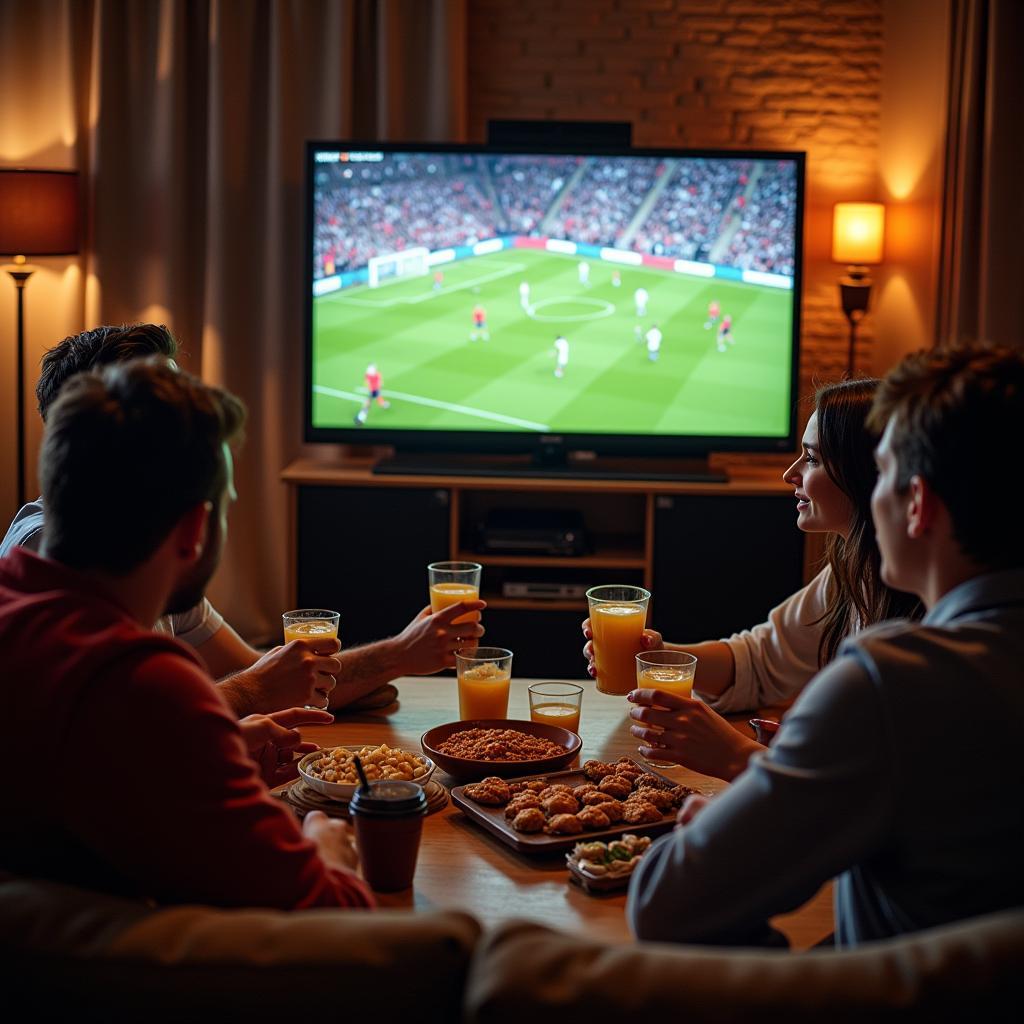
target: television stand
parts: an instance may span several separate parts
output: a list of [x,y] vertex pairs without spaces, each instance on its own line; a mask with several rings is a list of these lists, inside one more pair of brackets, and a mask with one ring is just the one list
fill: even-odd
[[580,480],[639,480],[705,483],[727,483],[728,475],[710,469],[706,460],[616,458],[559,458],[542,451],[537,456],[490,456],[426,453],[400,453],[376,462],[371,470],[374,475],[502,477]]

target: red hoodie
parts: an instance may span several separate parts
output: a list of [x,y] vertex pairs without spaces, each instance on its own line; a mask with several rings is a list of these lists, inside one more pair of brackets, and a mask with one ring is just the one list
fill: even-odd
[[282,908],[373,906],[373,898],[358,877],[326,867],[289,812],[269,794],[247,752],[238,725],[194,653],[172,638],[147,631],[77,572],[20,548],[0,562],[0,705],[4,708],[6,761],[12,773],[0,796],[0,869],[163,902]]

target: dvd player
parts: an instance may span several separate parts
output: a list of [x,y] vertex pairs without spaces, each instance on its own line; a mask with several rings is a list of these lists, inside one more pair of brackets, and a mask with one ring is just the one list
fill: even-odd
[[587,553],[588,545],[581,514],[574,510],[524,509],[494,509],[489,512],[480,528],[479,547],[482,553],[497,554],[536,554],[556,556],[578,556]]

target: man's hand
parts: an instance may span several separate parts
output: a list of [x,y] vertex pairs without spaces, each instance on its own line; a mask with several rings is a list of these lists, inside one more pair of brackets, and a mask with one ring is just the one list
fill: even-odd
[[[583,655],[587,662],[587,671],[592,678],[597,678],[597,673],[594,655],[593,636],[590,619],[586,618],[582,624],[582,631],[587,640],[583,650]],[[642,632],[640,649],[634,653],[662,649],[664,645],[662,635],[654,630],[646,629]]]
[[248,751],[258,767],[265,783],[271,788],[296,778],[298,773],[295,761],[295,754],[304,754],[318,749],[317,744],[302,741],[299,729],[305,725],[330,725],[335,719],[329,712],[314,709],[292,708],[267,715],[250,715],[238,722]]
[[251,667],[228,678],[223,685],[234,691],[242,691],[248,708],[263,713],[271,713],[279,710],[307,705],[326,708],[341,667],[339,659],[334,656],[340,649],[340,642],[334,638],[310,638],[293,640],[282,646],[275,647],[257,660]]
[[303,834],[314,843],[322,860],[330,867],[347,871],[355,872],[358,868],[359,858],[351,826],[343,820],[328,818],[322,811],[310,811],[303,820],[302,827]]
[[643,741],[639,749],[643,756],[678,763],[700,773],[730,781],[743,771],[751,754],[765,748],[741,734],[726,720],[701,701],[680,697],[664,691],[644,688],[632,691],[627,699],[638,706],[631,709],[630,716],[636,723],[630,727],[631,734]]
[[[487,606],[482,600],[464,600],[451,605],[436,613],[432,613],[429,606],[423,609],[394,640],[398,662],[398,675],[421,675],[430,674],[455,666],[454,652],[470,640],[478,640],[485,632],[479,620],[481,611]],[[475,614],[475,621],[454,624],[455,619],[468,614]]]
[[691,794],[686,799],[677,813],[676,822],[676,828],[682,827],[692,822],[699,813],[708,805],[710,798],[699,794]]

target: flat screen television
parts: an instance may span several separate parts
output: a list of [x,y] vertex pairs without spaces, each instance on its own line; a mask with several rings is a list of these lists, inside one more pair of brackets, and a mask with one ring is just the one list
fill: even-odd
[[313,142],[307,146],[306,347],[306,440],[395,446],[400,451],[496,453],[581,450],[607,455],[702,456],[713,450],[790,451],[794,445],[801,278],[804,154],[796,152],[616,149],[361,143]]

